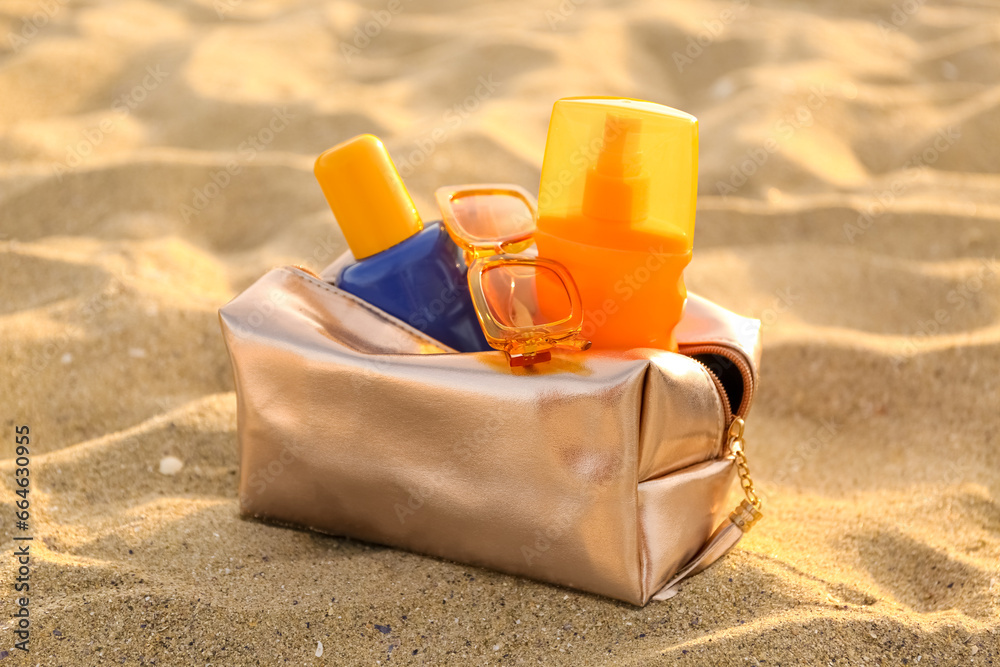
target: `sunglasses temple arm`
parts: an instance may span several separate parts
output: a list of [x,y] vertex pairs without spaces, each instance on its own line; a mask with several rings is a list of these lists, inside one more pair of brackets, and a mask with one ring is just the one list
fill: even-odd
[[571,338],[559,341],[557,347],[582,351],[589,349],[593,343],[590,340],[578,337],[576,338]]

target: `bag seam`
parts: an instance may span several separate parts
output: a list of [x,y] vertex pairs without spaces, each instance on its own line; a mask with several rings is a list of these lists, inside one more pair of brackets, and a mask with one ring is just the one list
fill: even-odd
[[698,462],[692,463],[682,468],[664,474],[658,477],[643,481],[638,483],[637,487],[646,484],[662,481],[676,475],[684,474],[699,466],[726,461],[734,462],[732,458],[729,454],[711,458]]
[[338,288],[328,284],[289,267],[282,267],[283,271],[315,287],[329,292],[335,295],[344,297],[381,321],[395,328],[418,338],[422,341],[435,347],[445,353],[454,352],[449,348],[445,347],[438,341],[428,336],[424,333],[414,328],[404,328],[396,318],[390,319],[389,315],[356,296]]
[[633,499],[633,505],[635,525],[636,544],[638,553],[639,579],[639,599],[643,600],[646,596],[646,573],[648,566],[648,560],[646,556],[646,546],[647,542],[640,518],[639,483],[638,479],[641,451],[643,430],[645,426],[644,415],[646,411],[646,391],[649,384],[652,363],[647,361],[645,369],[640,397],[638,440],[634,449],[635,453],[635,475],[636,481]]
[[[649,565],[646,555],[646,533],[642,526],[640,515],[639,487],[644,483],[654,481],[687,471],[694,467],[708,462],[722,460],[726,458],[717,454],[722,454],[725,437],[725,412],[722,401],[729,399],[722,394],[720,387],[712,377],[709,370],[700,364],[696,364],[701,371],[705,379],[712,389],[711,394],[716,398],[717,430],[719,434],[716,452],[717,456],[703,461],[697,462],[649,480],[638,480],[638,468],[641,440],[641,429],[640,440],[635,448],[636,454],[636,481],[634,499],[636,534],[639,542],[638,547],[640,586],[640,598],[645,600],[647,593],[647,572]],[[649,381],[649,375],[652,371],[652,362],[647,362],[644,376],[640,406],[640,425],[644,425],[643,417],[646,407],[646,391]]]

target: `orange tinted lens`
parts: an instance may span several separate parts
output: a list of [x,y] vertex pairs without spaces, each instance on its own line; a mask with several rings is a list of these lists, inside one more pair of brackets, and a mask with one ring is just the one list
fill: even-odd
[[492,318],[503,327],[518,328],[558,324],[566,320],[571,316],[572,304],[565,284],[559,274],[547,267],[521,264],[502,264],[486,269],[482,275],[482,289]]
[[451,199],[450,204],[459,233],[470,241],[478,243],[517,240],[532,235],[535,229],[534,215],[527,202],[520,197],[509,193],[474,192],[459,194]]

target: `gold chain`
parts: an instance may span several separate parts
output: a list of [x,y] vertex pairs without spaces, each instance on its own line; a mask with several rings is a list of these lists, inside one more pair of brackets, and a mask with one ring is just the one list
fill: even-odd
[[762,517],[762,502],[755,490],[745,453],[745,444],[743,437],[745,424],[742,418],[736,417],[728,429],[728,447],[736,465],[740,483],[746,498],[736,510],[730,515],[730,519],[745,533]]

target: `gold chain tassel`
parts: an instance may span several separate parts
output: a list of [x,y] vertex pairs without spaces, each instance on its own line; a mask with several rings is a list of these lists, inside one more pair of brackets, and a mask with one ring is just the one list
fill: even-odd
[[745,446],[743,435],[745,424],[742,418],[736,417],[730,426],[728,434],[728,448],[735,462],[740,482],[746,498],[730,515],[730,520],[744,533],[748,532],[762,517],[762,501],[756,493],[745,453]]

